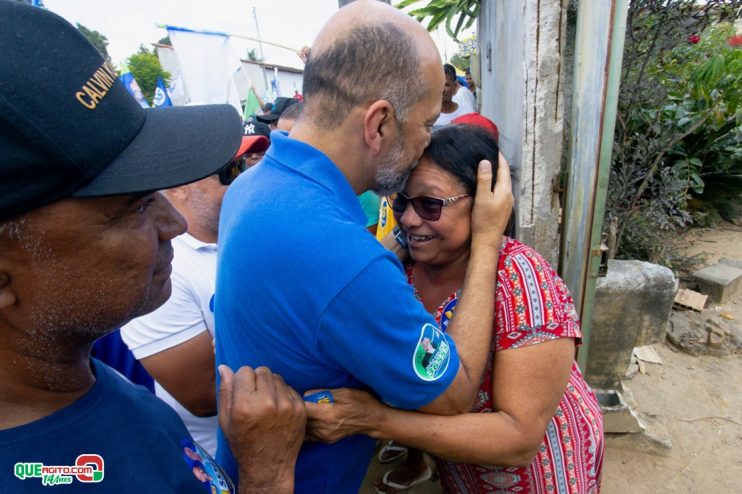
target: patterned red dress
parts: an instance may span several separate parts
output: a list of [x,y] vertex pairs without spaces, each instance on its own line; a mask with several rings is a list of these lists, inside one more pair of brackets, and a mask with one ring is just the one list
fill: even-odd
[[[583,378],[576,362],[574,362],[567,388],[547,429],[536,456],[528,467],[504,467],[467,464],[436,458],[442,484],[447,493],[599,493],[604,444],[603,421],[599,405],[592,391]],[[498,265],[495,316],[493,331],[493,352],[514,349],[560,338],[581,338],[579,322],[572,298],[566,286],[543,257],[531,248],[513,239],[505,238]],[[491,356],[481,385],[478,400],[470,412],[493,413],[492,392],[492,359]],[[435,318],[444,331],[454,313],[459,294],[455,293],[440,305]],[[411,269],[407,266],[408,281],[414,286]]]

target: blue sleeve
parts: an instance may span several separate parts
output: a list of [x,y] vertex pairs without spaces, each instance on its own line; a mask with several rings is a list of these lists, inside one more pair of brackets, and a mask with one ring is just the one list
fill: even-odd
[[399,264],[391,253],[385,253],[367,266],[339,292],[323,314],[317,334],[317,348],[320,355],[335,362],[371,388],[388,404],[397,408],[417,409],[429,403],[443,393],[455,378],[459,367],[459,360],[453,340],[439,330],[433,318],[416,298],[412,287],[407,283]]

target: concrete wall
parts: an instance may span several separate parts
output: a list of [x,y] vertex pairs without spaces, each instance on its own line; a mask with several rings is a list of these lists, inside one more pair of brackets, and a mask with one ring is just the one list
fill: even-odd
[[[271,67],[264,68],[259,64],[248,61],[242,60],[242,66],[255,88],[259,96],[264,100],[270,99],[271,89],[271,82],[274,76],[274,72]],[[293,97],[295,89],[303,94],[303,74],[278,69],[278,81],[281,92],[280,96],[289,97]],[[244,100],[248,87],[245,78],[238,76],[237,81],[238,91],[242,100]],[[265,70],[265,74],[268,86],[266,87],[264,83],[263,70]]]
[[500,129],[500,143],[504,153],[512,165],[519,168],[520,178],[516,193],[519,238],[536,249],[556,266],[559,246],[559,201],[553,187],[560,171],[563,143],[563,112],[562,83],[565,66],[560,62],[565,40],[567,0],[525,0],[521,2],[483,1],[479,24],[479,43],[482,102],[482,114],[492,119]]

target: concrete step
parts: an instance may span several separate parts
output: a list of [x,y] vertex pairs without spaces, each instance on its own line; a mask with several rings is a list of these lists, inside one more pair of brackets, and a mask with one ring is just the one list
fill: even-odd
[[726,258],[722,260],[723,263],[707,267],[695,272],[692,277],[698,284],[701,292],[709,296],[709,300],[716,303],[722,303],[728,300],[742,290],[742,267],[738,267],[742,262],[737,260]]
[[719,260],[719,264],[721,264],[733,267],[738,269],[742,269],[742,260],[738,259],[728,258],[720,258]]

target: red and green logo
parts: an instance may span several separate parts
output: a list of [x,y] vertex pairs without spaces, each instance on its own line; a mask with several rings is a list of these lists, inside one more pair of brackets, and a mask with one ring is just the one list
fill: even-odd
[[102,481],[104,477],[104,460],[99,454],[82,454],[77,457],[74,465],[70,466],[45,465],[38,462],[19,462],[14,465],[14,474],[18,479],[23,480],[34,478],[40,478],[43,485],[48,486],[68,484],[72,484],[75,478],[80,482],[87,483],[97,483]]

